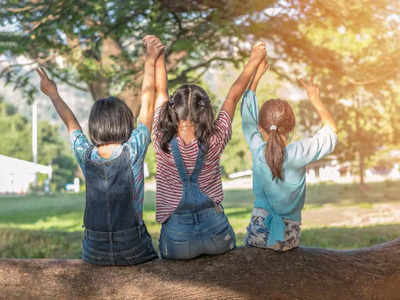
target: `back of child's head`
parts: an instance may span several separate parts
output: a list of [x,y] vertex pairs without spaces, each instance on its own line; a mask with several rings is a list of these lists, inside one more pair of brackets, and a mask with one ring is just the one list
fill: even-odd
[[116,97],[109,97],[103,99],[97,100],[93,106],[92,106],[89,118],[89,132],[90,138],[93,144],[98,147],[98,146],[110,144],[122,144],[128,140],[133,129],[133,123],[134,119],[131,111],[125,103]]
[[170,98],[168,102],[164,104],[161,109],[159,127],[158,129],[161,133],[161,149],[168,154],[169,150],[168,145],[172,138],[177,134],[180,121],[191,121],[195,130],[195,136],[199,145],[201,145],[203,150],[207,152],[209,139],[214,130],[214,114],[211,102],[205,90],[197,85],[190,84],[186,84],[179,87]]
[[288,134],[295,128],[295,116],[290,104],[286,101],[279,99],[271,99],[264,103],[261,108],[259,114],[259,125],[268,135],[268,140],[265,152],[265,159],[272,172],[273,179],[277,178],[283,181],[282,168],[286,146],[285,142],[281,137],[281,135],[288,137]]

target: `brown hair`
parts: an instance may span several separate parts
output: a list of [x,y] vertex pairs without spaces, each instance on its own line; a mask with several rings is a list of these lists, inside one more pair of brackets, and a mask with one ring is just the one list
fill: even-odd
[[271,99],[264,103],[261,108],[259,114],[259,125],[269,136],[265,152],[265,159],[272,172],[273,179],[278,178],[283,181],[282,168],[285,152],[286,143],[282,140],[281,135],[287,135],[295,128],[295,116],[289,102],[279,99]]
[[97,100],[92,107],[89,118],[89,132],[90,138],[93,144],[98,147],[99,146],[114,143],[122,144],[128,140],[131,135],[133,128],[133,114],[127,105],[121,100],[115,97],[110,96],[108,98]]
[[199,146],[201,146],[205,153],[208,151],[210,138],[214,131],[214,114],[210,99],[205,90],[197,85],[190,84],[186,84],[179,87],[165,104],[161,107],[160,116],[160,121],[158,125],[158,129],[161,133],[161,148],[165,153],[169,153],[168,145],[172,138],[177,134],[179,121],[184,120],[190,120],[195,127],[195,136],[198,142]]

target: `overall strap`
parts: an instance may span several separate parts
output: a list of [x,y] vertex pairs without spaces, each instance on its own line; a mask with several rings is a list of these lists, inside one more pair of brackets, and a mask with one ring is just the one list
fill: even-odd
[[186,168],[185,168],[184,164],[178,145],[176,136],[174,137],[173,137],[170,143],[171,152],[172,152],[178,172],[180,177],[183,182],[188,181],[189,177],[187,174]]
[[95,146],[93,145],[92,145],[86,150],[85,157],[85,163],[90,160],[90,156]]
[[191,178],[193,182],[197,182],[198,176],[200,175],[202,168],[204,164],[205,156],[206,156],[204,151],[202,145],[199,145],[199,148],[197,157],[195,167],[191,175]]
[[172,153],[174,157],[175,163],[182,181],[184,182],[189,180],[195,182],[196,182],[201,171],[204,163],[205,154],[204,153],[203,147],[199,145],[198,155],[196,161],[194,169],[190,176],[189,176],[183,161],[179,148],[176,137],[175,137],[171,140],[170,144]]

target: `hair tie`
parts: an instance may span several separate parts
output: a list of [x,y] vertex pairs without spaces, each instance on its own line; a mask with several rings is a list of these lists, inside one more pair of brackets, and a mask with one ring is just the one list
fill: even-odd
[[275,125],[271,125],[270,127],[270,131],[272,131],[277,130],[277,126]]

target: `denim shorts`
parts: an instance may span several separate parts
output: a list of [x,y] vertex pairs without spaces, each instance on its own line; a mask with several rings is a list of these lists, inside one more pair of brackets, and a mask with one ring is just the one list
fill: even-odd
[[103,265],[133,265],[140,264],[158,257],[152,244],[152,240],[144,224],[137,227],[123,231],[113,232],[103,232],[93,231],[86,229],[84,233],[84,238],[82,242],[82,259],[90,264]]
[[189,214],[173,214],[166,222],[162,224],[162,228],[160,238],[160,252],[162,258],[173,259],[188,259],[196,257],[203,254],[215,255],[224,253],[236,247],[236,238],[233,230],[226,216],[223,211],[217,212],[215,208],[208,208],[197,213]]

